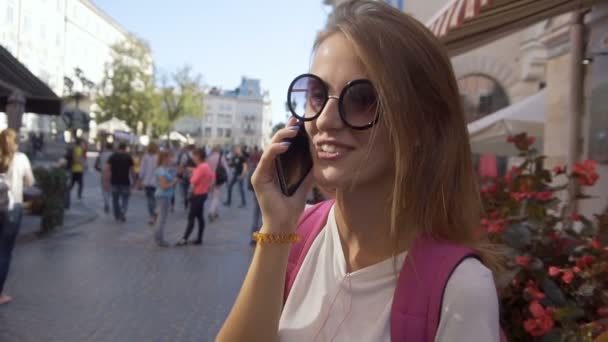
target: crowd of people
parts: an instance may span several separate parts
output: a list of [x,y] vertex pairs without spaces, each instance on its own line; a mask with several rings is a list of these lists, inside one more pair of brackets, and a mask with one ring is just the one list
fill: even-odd
[[[174,245],[202,244],[206,220],[213,221],[220,219],[219,208],[222,187],[226,184],[227,199],[222,203],[227,207],[231,207],[233,188],[237,185],[240,197],[239,209],[246,207],[248,201],[245,184],[251,192],[250,177],[258,164],[262,152],[257,146],[249,149],[245,146],[236,146],[231,149],[223,149],[219,146],[198,148],[194,144],[161,146],[155,143],[150,143],[143,153],[136,148],[130,149],[126,143],[107,143],[102,148],[94,163],[95,169],[99,174],[104,210],[107,214],[112,214],[117,222],[126,222],[131,192],[135,190],[144,192],[147,202],[148,224],[156,227],[154,239],[159,246],[166,247],[171,245],[165,240],[164,233],[168,215],[175,211],[176,202],[187,211],[188,222],[183,237]],[[78,139],[67,149],[64,166],[70,174],[69,191],[65,206],[69,207],[72,189],[77,186],[77,196],[81,200],[83,192],[83,179],[87,166],[87,145],[85,141]],[[251,227],[252,232],[261,226],[261,213],[255,197],[251,195],[254,204]],[[189,240],[196,223],[198,230],[195,239]],[[205,214],[205,203],[210,199],[207,216]]]

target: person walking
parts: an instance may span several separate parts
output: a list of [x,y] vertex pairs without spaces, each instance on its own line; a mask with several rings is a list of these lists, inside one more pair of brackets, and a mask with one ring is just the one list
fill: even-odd
[[192,175],[190,179],[190,184],[192,184],[192,193],[190,206],[189,210],[187,227],[183,237],[176,245],[181,246],[188,244],[188,240],[194,226],[194,220],[198,220],[198,236],[194,243],[198,245],[202,244],[203,235],[205,227],[204,209],[204,205],[211,187],[215,178],[215,173],[205,161],[206,155],[205,150],[201,148],[195,150],[193,154],[194,160],[197,166],[192,171]]
[[241,147],[238,146],[234,148],[234,152],[233,156],[231,160],[231,165],[233,169],[233,173],[231,181],[228,187],[228,196],[227,200],[224,204],[229,207],[231,206],[232,192],[233,186],[238,183],[239,190],[241,198],[241,204],[238,208],[243,208],[246,206],[246,202],[244,190],[244,181],[247,174],[247,166],[246,162],[247,160],[243,155]]
[[[496,342],[500,340],[499,303],[491,267],[498,265],[497,250],[479,230],[482,207],[471,159],[471,148],[457,81],[448,55],[441,43],[422,23],[383,1],[345,0],[336,6],[327,21],[327,27],[317,35],[309,71],[296,77],[289,87],[287,106],[293,116],[285,129],[278,130],[265,150],[252,180],[262,211],[263,227],[254,235],[257,245],[248,271],[235,303],[215,341],[363,341],[424,342],[473,341]],[[309,138],[313,167],[292,197],[283,195],[276,181],[275,158],[289,151],[289,141],[303,129]],[[305,210],[305,200],[314,183],[331,193],[334,198]]]
[[226,182],[228,178],[226,167],[227,163],[220,146],[216,144],[211,151],[207,161],[211,169],[215,171],[215,180],[210,191],[211,201],[208,216],[210,223],[219,218],[219,213],[218,213],[221,194],[221,188]]
[[86,153],[86,142],[82,139],[78,138],[74,147],[71,152],[72,154],[71,173],[71,177],[70,194],[77,183],[78,187],[77,189],[78,199],[82,199],[83,185],[83,176],[86,169],[87,162]]
[[0,134],[0,305],[10,302],[12,298],[4,292],[4,286],[8,274],[15,242],[20,229],[23,212],[23,189],[33,186],[34,182],[34,178],[29,159],[26,155],[18,151],[17,133],[13,130],[9,128],[4,130]]
[[154,172],[155,180],[155,189],[156,207],[155,212],[157,216],[156,223],[157,226],[154,238],[158,246],[163,247],[168,247],[169,243],[164,239],[164,231],[171,204],[171,199],[174,197],[175,187],[178,182],[175,172],[171,166],[173,158],[173,153],[169,150],[165,150],[158,153],[157,160],[157,166]]
[[104,208],[104,212],[108,215],[110,206],[112,194],[111,187],[110,177],[110,173],[109,169],[105,167],[107,164],[110,157],[114,152],[113,150],[114,148],[112,143],[106,143],[103,149],[100,153],[96,160],[95,164],[95,168],[100,174],[100,181],[102,193]]
[[184,208],[187,209],[189,204],[190,190],[190,170],[195,167],[195,163],[193,159],[193,153],[195,149],[195,145],[189,144],[183,148],[178,157],[177,163],[178,167],[178,176],[180,179],[180,187]]
[[147,201],[149,217],[148,223],[151,225],[155,224],[157,218],[156,205],[156,197],[155,195],[157,182],[155,172],[157,167],[158,151],[158,147],[159,146],[152,142],[147,147],[146,153],[142,158],[139,173],[139,182],[138,187],[144,189]]
[[109,158],[107,166],[109,168],[112,192],[112,200],[114,216],[117,221],[126,222],[126,213],[128,208],[128,204],[131,191],[131,178],[133,175],[133,169],[134,163],[132,158],[127,151],[127,143],[120,143],[118,151],[116,152]]
[[[259,229],[262,225],[261,215],[261,211],[251,180],[252,176],[256,169],[261,158],[262,153],[260,149],[255,145],[248,158],[248,168],[251,170],[248,174],[248,189],[252,192],[253,196],[253,219],[251,227],[251,231],[252,233]],[[256,241],[252,240],[252,244]]]

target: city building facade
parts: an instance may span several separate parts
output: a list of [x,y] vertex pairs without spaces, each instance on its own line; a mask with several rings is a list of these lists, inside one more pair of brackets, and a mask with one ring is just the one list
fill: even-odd
[[[0,44],[4,47],[56,93],[61,96],[69,95],[64,83],[64,77],[70,78],[74,84],[72,91],[86,91],[78,81],[77,68],[81,75],[95,84],[99,84],[103,77],[105,63],[111,62],[111,46],[128,38],[129,34],[122,26],[88,0],[0,0]],[[24,118],[25,130],[50,131],[50,118],[27,113]]]
[[207,145],[220,145],[226,147],[236,145],[256,146],[261,147],[267,143],[270,135],[272,118],[271,103],[268,92],[261,89],[260,80],[246,77],[242,77],[241,83],[235,90],[223,90],[216,87],[211,87],[205,91],[203,110],[200,121],[201,143]]

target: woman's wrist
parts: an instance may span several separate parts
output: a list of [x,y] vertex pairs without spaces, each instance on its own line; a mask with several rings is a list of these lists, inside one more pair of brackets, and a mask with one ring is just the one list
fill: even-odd
[[267,224],[263,224],[259,231],[260,233],[265,234],[287,234],[296,233],[297,223],[269,223]]

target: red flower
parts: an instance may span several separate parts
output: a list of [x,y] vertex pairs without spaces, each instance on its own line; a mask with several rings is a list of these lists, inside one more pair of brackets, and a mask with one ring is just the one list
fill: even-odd
[[539,200],[543,201],[547,201],[551,199],[553,196],[553,192],[549,191],[543,191],[545,192],[540,192],[536,194],[536,198]]
[[559,175],[565,173],[566,171],[564,166],[557,166],[553,168],[553,172],[557,175]]
[[533,198],[534,194],[529,192],[513,192],[515,193],[511,193],[511,197],[516,200],[519,201],[521,201],[527,199]]
[[585,186],[591,186],[595,184],[599,177],[596,171],[596,161],[592,160],[587,160],[583,162],[575,164],[573,172],[575,176],[576,176],[578,180],[580,185]]
[[492,219],[497,219],[498,217],[498,212],[494,211],[495,212],[490,213],[489,217]]
[[599,238],[595,237],[597,238],[593,238],[591,242],[591,247],[598,250],[602,248],[602,245],[599,239]]
[[507,184],[513,183],[512,182],[514,178],[519,172],[519,168],[515,166],[512,166],[512,167],[507,173],[505,177],[505,181],[507,182]]
[[512,135],[508,135],[507,138],[507,142],[510,143],[514,143],[515,141],[514,137]]
[[564,282],[567,284],[571,284],[574,276],[574,273],[570,270],[565,270],[561,278],[563,282]]
[[552,329],[554,325],[554,322],[551,316],[553,311],[549,308],[545,309],[536,299],[530,303],[529,309],[533,317],[533,318],[524,321],[524,328],[530,335],[538,337],[544,335]]
[[530,280],[527,285],[525,291],[529,294],[534,298],[537,299],[542,299],[546,296],[545,295],[542,291],[540,291],[534,281]]
[[487,231],[491,233],[502,233],[505,229],[505,224],[504,219],[498,219],[500,220],[490,221],[488,222]]
[[597,314],[600,316],[605,318],[608,317],[608,307],[606,306],[605,306],[597,309]]
[[527,137],[527,141],[528,145],[530,145],[534,144],[535,140],[535,137],[531,136],[529,137]]
[[531,258],[527,256],[517,256],[515,259],[516,263],[520,265],[525,267],[526,266],[530,263]]
[[576,266],[582,269],[588,266],[590,266],[596,261],[595,257],[594,257],[590,255],[586,255],[576,260]]
[[554,277],[560,274],[563,271],[559,268],[554,266],[550,266],[548,270],[551,277]]
[[581,270],[578,266],[574,266],[576,267],[573,267],[573,272],[576,274],[582,271]]
[[570,215],[570,219],[573,221],[580,221],[582,219],[581,215],[577,214],[579,213],[574,212]]

